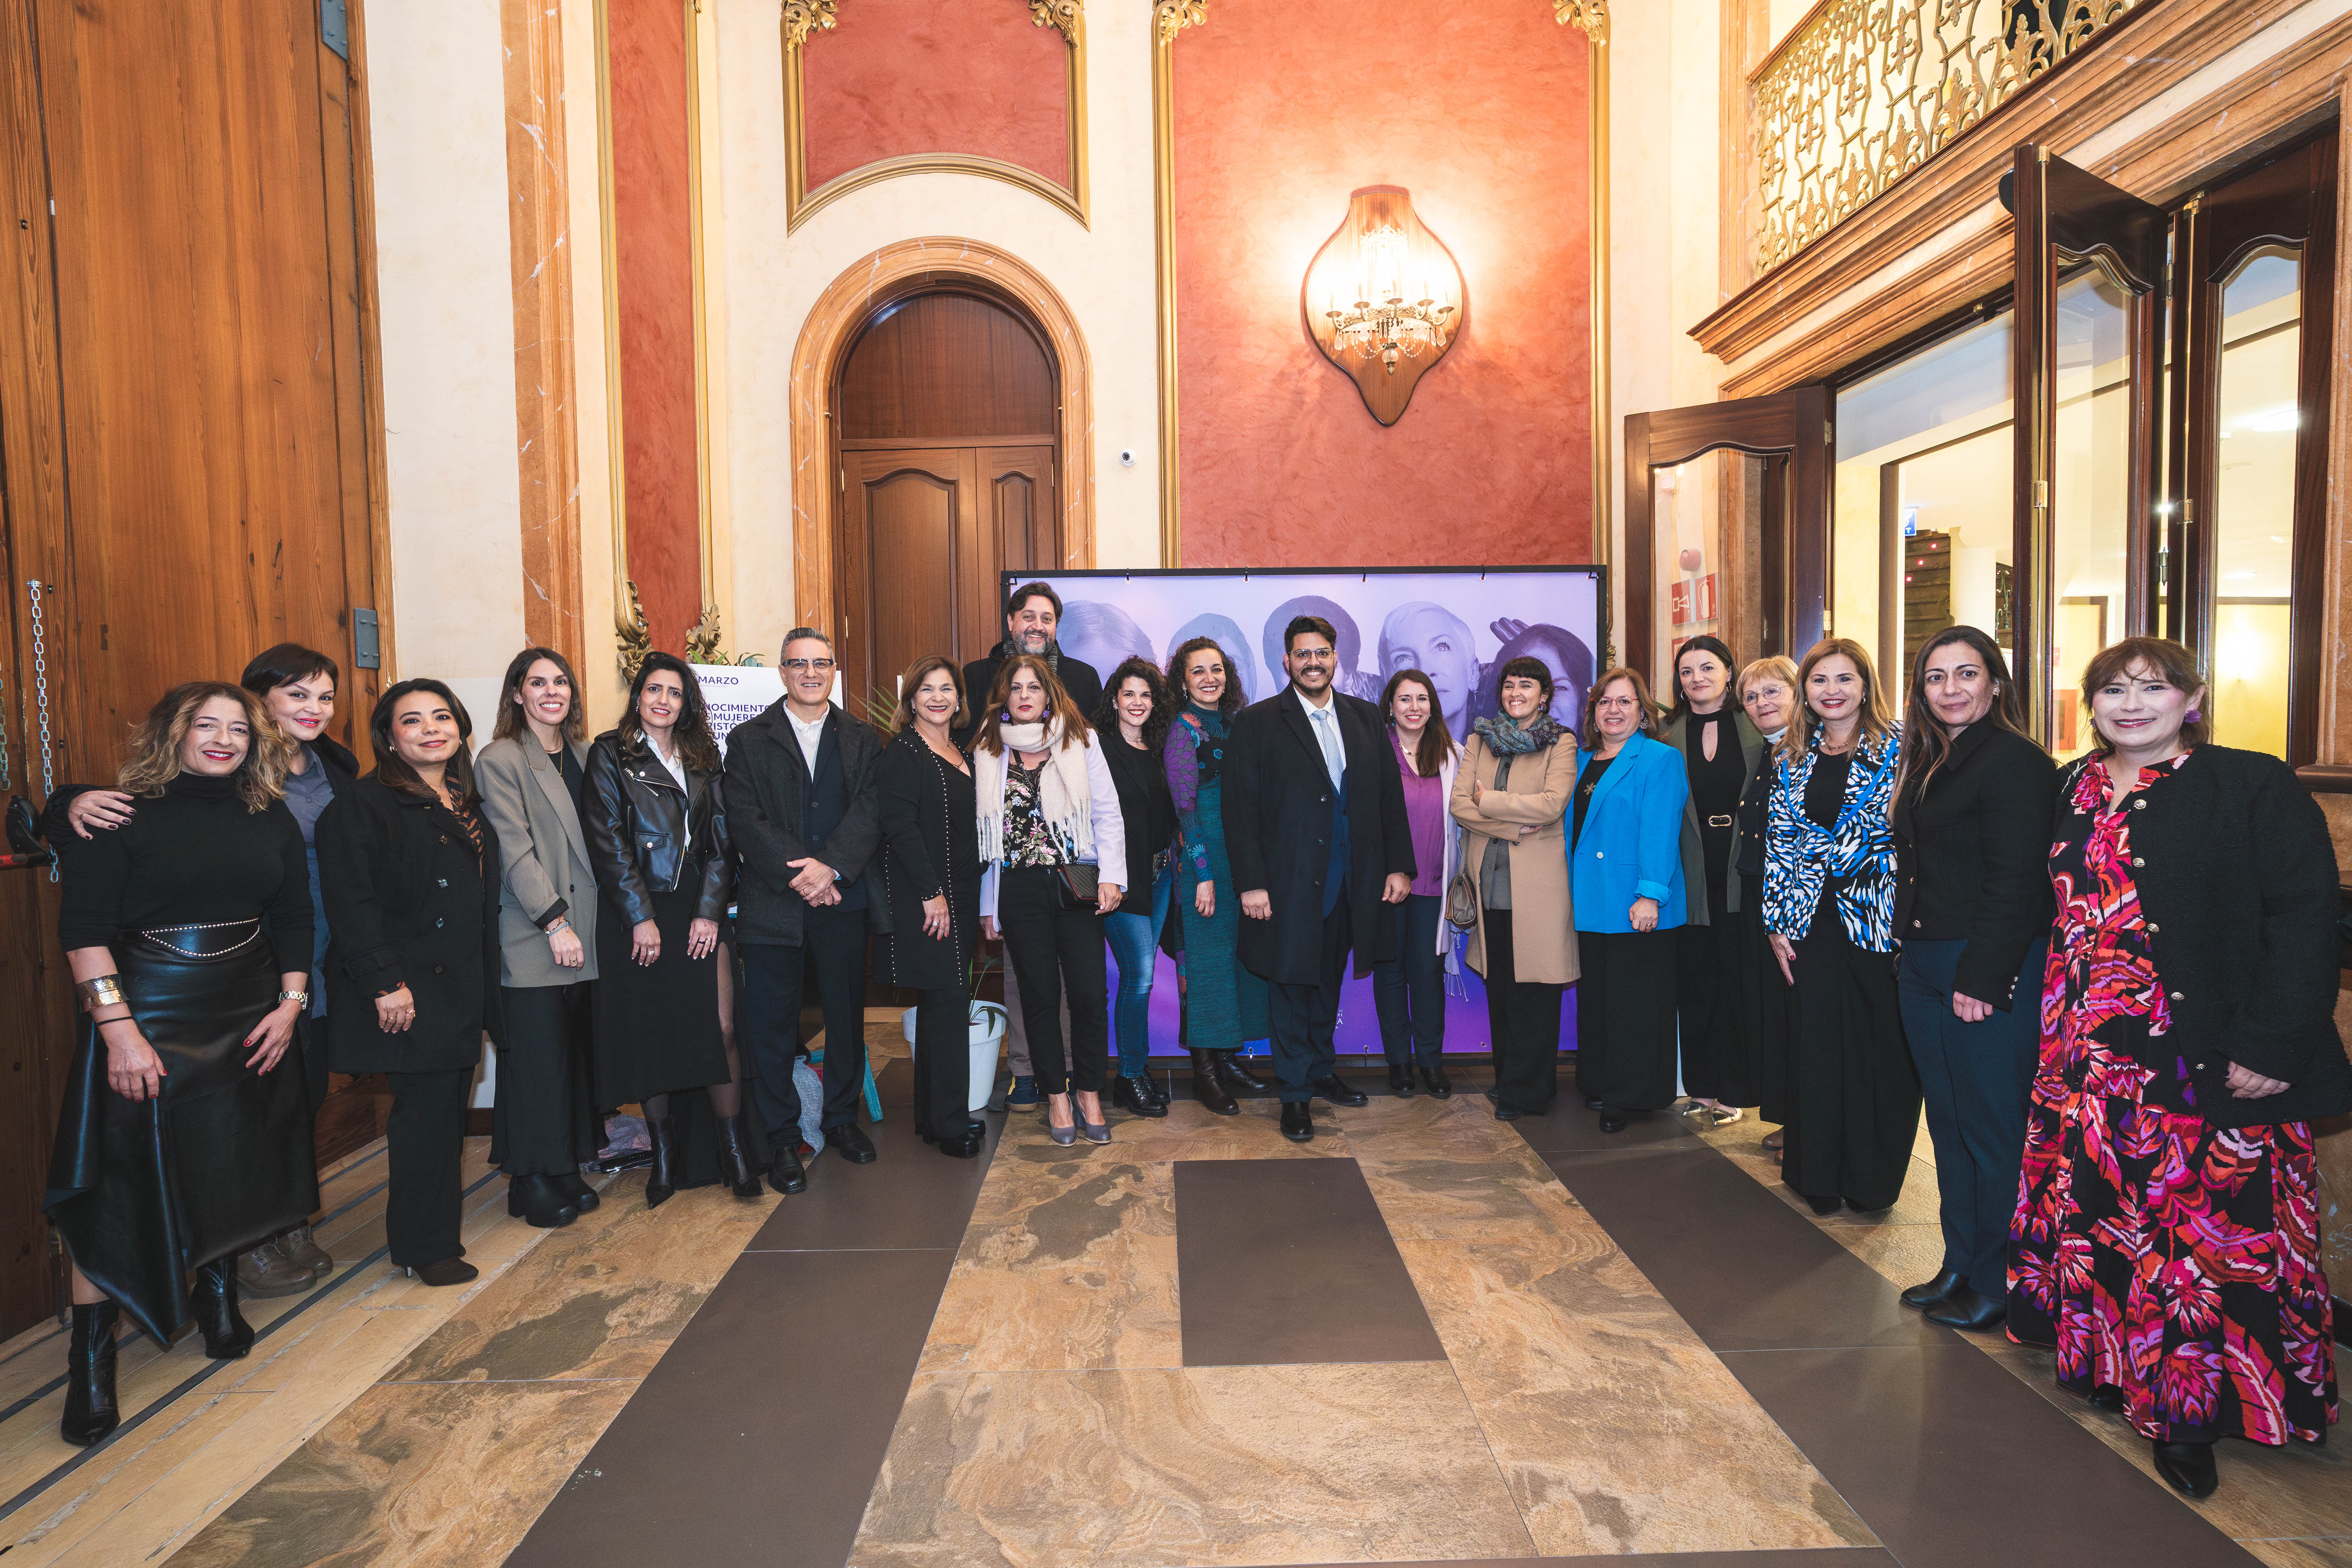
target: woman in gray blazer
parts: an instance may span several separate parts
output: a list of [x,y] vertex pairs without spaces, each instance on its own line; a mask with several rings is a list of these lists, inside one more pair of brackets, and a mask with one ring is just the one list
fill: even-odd
[[492,1158],[509,1176],[509,1214],[540,1227],[563,1226],[599,1201],[579,1173],[603,1142],[590,1084],[588,991],[596,973],[594,931],[599,889],[588,854],[582,805],[585,785],[584,719],[572,670],[560,652],[534,646],[515,656],[504,679],[494,738],[475,759],[475,774],[484,811],[496,830],[502,867],[499,920],[502,1007],[507,1023],[497,1075]]

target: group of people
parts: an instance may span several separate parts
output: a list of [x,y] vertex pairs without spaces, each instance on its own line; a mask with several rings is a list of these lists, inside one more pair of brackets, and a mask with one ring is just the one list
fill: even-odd
[[[302,1289],[331,1266],[308,1230],[318,1200],[309,1130],[330,1070],[387,1075],[390,1258],[432,1285],[473,1279],[458,1234],[464,1118],[485,1032],[499,1045],[492,1147],[515,1216],[559,1226],[598,1202],[583,1176],[609,1108],[641,1104],[652,1146],[648,1204],[691,1184],[804,1191],[795,1069],[804,984],[814,976],[824,1016],[823,1143],[854,1164],[877,1157],[856,1119],[868,975],[915,991],[914,1126],[951,1158],[982,1152],[969,1048],[984,942],[1003,943],[1014,1106],[1042,1106],[1053,1142],[1110,1142],[1110,1110],[1164,1118],[1146,1026],[1159,952],[1176,957],[1193,1099],[1215,1115],[1271,1092],[1285,1138],[1315,1137],[1313,1106],[1367,1103],[1338,1073],[1334,1029],[1347,972],[1372,978],[1391,1094],[1445,1096],[1445,978],[1462,962],[1484,977],[1497,1119],[1547,1115],[1557,1096],[1563,991],[1578,987],[1575,1086],[1606,1133],[1672,1109],[1718,1128],[1759,1107],[1786,1184],[1820,1213],[1885,1210],[1899,1195],[1924,1102],[1941,1185],[1944,1267],[1903,1297],[1937,1321],[2055,1346],[2066,1385],[2128,1414],[2182,1490],[2211,1490],[2215,1437],[2316,1438],[2336,1415],[2310,1121],[2352,1107],[2352,1073],[2335,1029],[2335,862],[2320,812],[2282,763],[2213,745],[2198,665],[2177,643],[2134,637],[2091,660],[2082,694],[2100,744],[2063,772],[2026,733],[2021,695],[1993,640],[1968,626],[1937,632],[1918,653],[1899,721],[1865,649],[1845,638],[1742,666],[1711,636],[1676,650],[1670,704],[1621,666],[1577,697],[1536,657],[1497,661],[1495,709],[1455,737],[1439,679],[1400,668],[1373,701],[1336,689],[1340,637],[1314,614],[1285,626],[1282,691],[1246,705],[1228,649],[1206,636],[1101,674],[1058,647],[1059,598],[1039,583],[1008,596],[1003,643],[969,666],[926,656],[906,671],[886,734],[831,701],[836,655],[824,632],[795,627],[781,648],[784,699],[714,742],[692,670],[667,654],[645,659],[618,726],[587,744],[573,671],[550,648],[515,657],[488,744],[445,683],[404,679],[374,705],[370,774],[329,739],[336,665],[291,645],[257,658],[239,686],[197,681],[166,692],[135,738],[114,790],[59,790],[47,816],[66,868],[61,937],[87,1008],[47,1205],[75,1266],[66,1436],[94,1443],[113,1426],[117,1312],[162,1341],[195,1318],[215,1357],[246,1353],[238,1295]],[[1240,1058],[1266,1039],[1273,1082]]]

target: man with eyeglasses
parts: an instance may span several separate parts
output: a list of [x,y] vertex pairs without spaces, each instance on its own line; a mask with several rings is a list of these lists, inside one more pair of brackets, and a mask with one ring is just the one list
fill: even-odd
[[1233,874],[1244,917],[1238,951],[1244,963],[1270,983],[1273,1053],[1280,1081],[1282,1134],[1297,1142],[1313,1138],[1310,1099],[1352,1107],[1367,1101],[1336,1074],[1335,1031],[1346,960],[1352,950],[1359,977],[1396,952],[1395,907],[1408,896],[1416,867],[1396,756],[1375,705],[1333,689],[1338,638],[1328,620],[1301,615],[1286,626],[1284,663],[1292,681],[1280,694],[1245,709],[1234,721],[1225,763],[1223,814]]
[[814,966],[824,1017],[823,1137],[849,1163],[873,1162],[875,1147],[856,1119],[866,1063],[863,1022],[866,969],[866,863],[880,841],[873,772],[883,744],[872,728],[830,701],[836,661],[830,637],[804,626],[787,633],[779,660],[785,698],[729,732],[723,783],[728,833],[739,856],[737,939],[745,973],[744,1019],[760,1104],[772,1141],[771,1183],[782,1194],[801,1193],[807,1184],[797,1149],[802,1104],[793,1079],[805,973]]
[[[1005,600],[1005,638],[991,654],[964,666],[965,690],[971,695],[968,726],[951,736],[957,745],[968,751],[983,716],[978,710],[1004,659],[1024,653],[1044,658],[1054,670],[1080,714],[1091,719],[1101,700],[1101,675],[1092,665],[1063,651],[1057,643],[1064,602],[1049,584],[1034,581],[1015,588]],[[1034,1110],[1043,1102],[1034,1085],[1016,983],[1010,963],[1003,966],[1008,1019],[1007,1049],[1013,1080],[1005,1101],[1013,1109]],[[1068,1038],[1066,996],[1063,1028]]]

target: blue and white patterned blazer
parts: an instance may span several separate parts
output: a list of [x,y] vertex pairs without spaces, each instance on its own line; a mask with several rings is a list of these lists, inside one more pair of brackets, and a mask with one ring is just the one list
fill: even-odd
[[1857,747],[1835,827],[1825,829],[1804,815],[1805,791],[1819,755],[1819,734],[1801,762],[1778,763],[1769,803],[1763,919],[1768,931],[1793,941],[1805,937],[1829,877],[1842,878],[1835,901],[1845,933],[1859,948],[1876,952],[1893,952],[1895,854],[1890,813],[1901,752],[1899,721],[1874,744],[1866,739]]

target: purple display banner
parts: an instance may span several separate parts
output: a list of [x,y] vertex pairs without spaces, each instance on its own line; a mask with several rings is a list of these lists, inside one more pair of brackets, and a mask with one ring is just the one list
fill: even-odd
[[[1552,711],[1564,725],[1579,721],[1583,693],[1599,672],[1606,572],[1598,566],[1485,570],[1066,573],[1036,578],[1006,577],[1005,590],[1029,579],[1048,582],[1064,601],[1059,644],[1062,655],[1086,661],[1106,678],[1128,657],[1143,656],[1164,668],[1170,650],[1198,635],[1216,637],[1253,702],[1282,689],[1282,629],[1297,615],[1318,616],[1335,626],[1339,689],[1377,703],[1389,674],[1413,667],[1430,675],[1453,735],[1465,738],[1476,719],[1496,712],[1496,689],[1502,664],[1523,654],[1543,660],[1559,688]],[[1490,1048],[1487,1013],[1481,978],[1460,960],[1459,934],[1446,987],[1444,1049],[1482,1053]],[[1371,979],[1349,976],[1343,987],[1336,1043],[1340,1054],[1381,1055],[1381,1041]],[[1150,1036],[1154,1055],[1180,1055],[1177,977],[1172,961],[1159,958],[1150,1008]],[[1563,1002],[1562,1049],[1575,1047],[1573,988]]]

